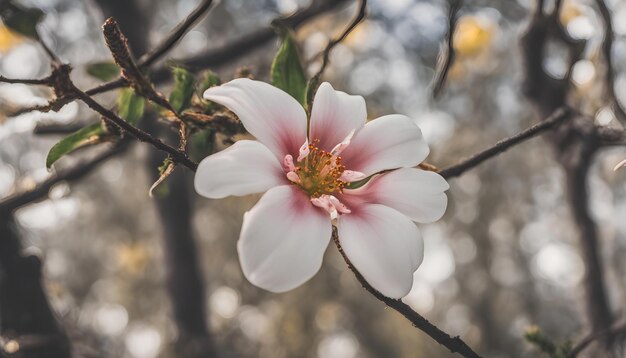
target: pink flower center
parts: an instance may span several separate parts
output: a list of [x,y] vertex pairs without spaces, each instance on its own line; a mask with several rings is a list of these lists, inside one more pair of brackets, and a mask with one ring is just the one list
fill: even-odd
[[330,153],[318,147],[319,139],[315,139],[310,143],[306,140],[299,151],[299,155],[295,163],[291,154],[285,156],[283,164],[288,179],[307,193],[312,204],[327,211],[332,219],[336,219],[341,214],[346,214],[352,212],[333,194],[342,193],[345,186],[351,183],[366,178],[362,172],[347,170],[341,162],[340,153],[349,145],[354,132],[353,130],[343,141],[335,146]]
[[284,162],[287,173],[287,178],[302,189],[312,198],[318,198],[326,194],[341,193],[347,183],[345,179],[341,176],[346,170],[345,166],[341,164],[341,157],[316,147],[320,140],[316,139],[311,143],[301,147],[299,159],[295,164],[291,155],[286,156]]

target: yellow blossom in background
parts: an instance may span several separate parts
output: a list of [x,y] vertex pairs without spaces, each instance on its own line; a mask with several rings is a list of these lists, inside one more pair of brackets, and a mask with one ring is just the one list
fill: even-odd
[[583,11],[580,5],[575,3],[572,1],[564,1],[560,11],[559,16],[560,20],[563,25],[567,25],[571,21],[578,17],[583,15]]
[[127,244],[121,244],[117,249],[117,256],[118,264],[121,270],[130,274],[135,275],[142,273],[149,262],[151,254],[144,244],[140,243],[129,243]]
[[7,28],[4,24],[0,23],[0,53],[5,53],[9,51],[14,47],[22,42],[22,38],[20,35],[16,34]]
[[458,21],[456,30],[454,34],[454,46],[456,54],[462,57],[472,57],[477,55],[490,46],[493,40],[496,28],[497,25],[487,18],[473,15],[467,15],[461,17]]

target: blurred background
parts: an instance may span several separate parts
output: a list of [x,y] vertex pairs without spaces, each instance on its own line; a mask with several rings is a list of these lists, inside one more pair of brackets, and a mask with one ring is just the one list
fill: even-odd
[[[46,200],[21,208],[14,214],[25,251],[41,256],[45,290],[77,357],[184,357],[189,345],[202,345],[203,336],[210,337],[210,349],[224,357],[449,357],[453,355],[362,289],[332,245],[321,270],[310,282],[285,294],[271,294],[253,286],[242,277],[235,247],[244,212],[251,208],[259,196],[208,201],[193,193],[188,172],[180,168],[167,185],[168,191],[152,199],[147,194],[161,159],[149,145],[134,144],[126,153],[112,158],[78,182],[56,184]],[[582,285],[585,269],[563,188],[564,174],[552,155],[552,149],[542,138],[536,138],[450,181],[449,210],[439,223],[419,226],[425,239],[425,259],[404,302],[451,335],[460,335],[471,347],[489,357],[528,357],[538,355],[522,336],[534,324],[557,341],[577,338],[587,332]],[[448,29],[448,3],[442,0],[370,0],[368,18],[332,52],[325,78],[337,89],[366,97],[369,119],[395,112],[413,117],[432,148],[428,162],[443,168],[529,126],[537,119],[521,93],[521,64],[517,38],[527,22],[531,1],[468,0],[460,10],[455,39],[456,58],[441,97],[433,101],[430,87],[440,47]],[[120,6],[131,18],[120,22],[136,54],[143,53],[164,36],[198,4],[197,0],[112,1],[22,0],[22,4],[43,9],[46,15],[39,28],[52,49],[74,67],[73,78],[84,90],[100,83],[84,71],[87,64],[111,59],[99,29],[106,16],[115,15]],[[62,136],[32,133],[37,125],[48,123],[79,127],[100,119],[81,103],[70,103],[57,112],[5,116],[14,108],[45,103],[52,96],[48,89],[17,84],[0,84],[0,197],[30,188],[50,175],[44,163],[48,151]],[[626,260],[626,172],[611,170],[626,154],[626,150],[619,148],[601,152],[592,168],[590,186],[592,215],[600,227],[602,255],[610,303],[622,308],[626,300]],[[215,48],[267,27],[272,20],[310,5],[308,0],[222,0],[167,56],[179,59]],[[603,126],[615,122],[615,115],[601,100],[603,65],[599,58],[603,29],[601,20],[592,0],[565,0],[560,18],[571,36],[590,40],[584,55],[572,70],[579,107]],[[39,45],[0,26],[0,75],[17,78],[40,78],[49,74],[49,63]],[[331,37],[340,33],[358,8],[347,2],[299,27],[297,36],[310,75],[320,67],[319,53]],[[245,66],[256,79],[266,80],[279,41],[273,40],[244,56],[211,68],[227,81]],[[614,63],[617,96],[626,103],[626,1],[608,1],[615,27]],[[553,76],[562,76],[567,69],[563,48],[552,47],[543,67]],[[204,310],[175,314],[171,301],[186,302],[190,295],[199,299]],[[61,159],[54,169],[69,167],[99,150],[92,148]],[[197,256],[199,277],[193,276],[193,263],[177,269],[170,266],[189,254]],[[111,94],[98,97],[100,102],[112,107],[115,97]],[[194,321],[181,333],[180,319]],[[177,249],[177,240],[196,244]],[[132,17],[131,2],[142,17]],[[216,150],[229,145],[218,139]]]

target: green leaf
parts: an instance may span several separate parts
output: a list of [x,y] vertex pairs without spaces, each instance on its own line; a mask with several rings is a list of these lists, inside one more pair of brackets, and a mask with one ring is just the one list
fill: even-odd
[[191,135],[190,140],[189,153],[192,158],[196,160],[200,160],[213,153],[215,144],[215,130],[212,128],[207,128],[199,130]]
[[131,88],[126,88],[121,90],[118,99],[118,113],[120,117],[124,119],[129,123],[133,125],[137,124],[139,120],[143,117],[144,112],[145,102],[144,98],[135,93]]
[[110,136],[100,122],[85,127],[64,138],[52,147],[48,153],[46,160],[46,165],[48,169],[60,158],[64,155],[86,146],[100,143],[104,138]]
[[217,86],[221,84],[221,80],[217,74],[210,70],[206,70],[202,75],[196,86],[196,93],[201,99],[205,90],[211,87]]
[[103,81],[107,81],[111,80],[120,75],[120,69],[115,63],[108,61],[104,61],[102,62],[95,62],[87,65],[86,72],[93,77],[94,77]]
[[42,18],[44,14],[42,10],[35,8],[27,8],[8,0],[2,0],[0,3],[0,16],[7,27],[12,30],[18,33],[31,38],[36,39],[38,38],[38,34],[36,28],[37,25]]
[[305,105],[306,101],[306,95],[307,81],[298,53],[297,45],[291,32],[287,29],[283,27],[278,30],[282,39],[282,43],[271,66],[271,83],[275,86],[283,90],[292,96],[300,103]]
[[189,107],[194,91],[194,83],[195,81],[193,75],[185,69],[181,67],[173,67],[172,71],[174,79],[174,88],[170,94],[169,101],[174,110],[178,113],[180,113],[185,109]]

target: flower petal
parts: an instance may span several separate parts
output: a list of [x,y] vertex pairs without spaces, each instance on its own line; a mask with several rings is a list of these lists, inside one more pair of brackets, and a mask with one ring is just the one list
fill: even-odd
[[231,195],[240,196],[262,192],[276,186],[285,184],[286,182],[280,162],[274,156],[267,147],[256,141],[240,140],[228,148],[205,158],[199,164],[194,179],[195,190],[201,195],[213,199],[223,198]]
[[306,139],[307,127],[307,117],[303,108],[293,97],[281,90],[266,83],[245,78],[239,78],[222,85],[207,89],[204,93],[204,98],[223,105],[235,113],[240,119],[247,131],[268,147],[281,161],[287,153],[297,156],[299,148]]
[[341,216],[338,222],[338,231],[340,244],[349,259],[354,266],[363,276],[369,284],[386,296],[397,299],[405,296],[411,289],[413,282],[413,274],[423,260],[423,242],[420,234],[414,223],[401,213],[391,208],[376,204],[370,205],[366,204],[349,214]]
[[343,92],[334,90],[328,82],[323,82],[317,90],[312,106],[310,136],[311,140],[316,139],[321,141],[316,145],[329,153],[332,149],[349,135],[351,131],[360,129],[365,123],[367,117],[366,106],[363,97],[354,95],[349,95]]
[[321,267],[323,256],[331,236],[331,223],[327,213],[313,206],[304,193],[292,184],[271,188],[245,216],[238,244],[239,257],[244,275],[254,285],[273,292],[282,292],[295,288],[310,279]]
[[345,189],[343,195],[347,197],[357,197],[363,201],[371,203],[378,203],[396,209],[413,220],[420,223],[429,223],[439,220],[443,215],[447,207],[447,197],[444,192],[449,189],[449,185],[442,176],[434,172],[413,168],[401,168],[372,178],[364,187],[353,190]]
[[384,116],[369,122],[359,131],[355,135],[350,144],[341,154],[343,162],[347,169],[361,172],[368,176],[381,171],[395,168],[416,166],[424,160],[429,153],[429,149],[418,126],[408,117],[396,114]]

